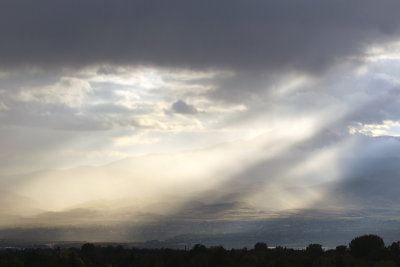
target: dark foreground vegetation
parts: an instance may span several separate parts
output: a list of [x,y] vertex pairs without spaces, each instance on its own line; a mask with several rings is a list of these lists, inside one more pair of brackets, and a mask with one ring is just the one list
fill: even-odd
[[386,267],[400,266],[400,242],[396,242],[387,247],[379,236],[373,235],[365,235],[353,239],[348,246],[342,245],[334,249],[324,250],[320,244],[311,244],[304,250],[297,250],[283,247],[269,248],[266,243],[256,243],[252,249],[237,249],[227,250],[220,246],[207,248],[200,244],[195,245],[191,250],[151,249],[125,248],[121,246],[115,246],[102,247],[87,243],[80,248],[30,249],[4,249],[0,251],[0,266],[33,266],[37,267],[56,266],[172,266],[294,266],[378,266]]

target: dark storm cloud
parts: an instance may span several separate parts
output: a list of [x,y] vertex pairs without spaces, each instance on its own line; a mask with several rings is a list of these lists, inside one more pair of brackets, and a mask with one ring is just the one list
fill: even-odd
[[40,1],[18,0],[8,0],[0,2],[0,64],[5,68],[33,65],[42,67],[65,66],[81,66],[100,63],[123,64],[145,64],[178,67],[191,67],[195,68],[212,67],[240,70],[252,70],[256,69],[277,70],[293,68],[311,72],[318,71],[344,57],[361,53],[367,44],[384,42],[397,37],[400,25],[400,2],[393,0],[376,1],[372,0],[358,1],[329,1],[325,0],[297,1],[282,0],[264,1],[231,0],[211,1],[177,0],[109,1],[105,0],[71,1],[48,0]]

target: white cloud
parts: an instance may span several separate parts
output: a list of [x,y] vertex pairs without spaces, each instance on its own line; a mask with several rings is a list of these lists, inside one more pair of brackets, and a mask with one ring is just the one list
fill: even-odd
[[23,88],[15,97],[16,101],[29,102],[37,102],[41,104],[60,104],[65,105],[71,107],[77,107],[83,105],[84,101],[93,90],[91,86],[87,81],[72,77],[63,77],[56,84],[33,88]]
[[359,123],[355,126],[350,126],[348,131],[352,134],[360,133],[361,134],[374,137],[383,136],[390,136],[399,137],[400,135],[400,121],[385,120],[381,123],[373,124],[367,124]]
[[400,60],[400,41],[398,40],[397,40],[392,42],[379,45],[371,46],[368,48],[365,54],[365,58],[370,62],[388,61],[393,60]]

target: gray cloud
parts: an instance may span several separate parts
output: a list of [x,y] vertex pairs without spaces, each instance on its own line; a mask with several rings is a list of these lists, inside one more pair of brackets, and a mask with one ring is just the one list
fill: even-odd
[[235,0],[211,1],[191,1],[175,0],[166,2],[161,0],[113,1],[100,0],[78,1],[47,1],[34,2],[26,0],[4,1],[0,4],[0,32],[2,47],[0,54],[0,64],[5,68],[34,65],[43,67],[66,66],[82,66],[101,63],[122,64],[146,64],[164,66],[201,68],[208,67],[242,70],[251,70],[260,69],[277,71],[292,68],[310,72],[317,72],[345,57],[362,53],[366,45],[380,43],[398,37],[400,21],[399,15],[400,3],[393,0],[375,1],[371,0],[361,1],[307,1],[295,2],[286,0],[254,1]]
[[193,114],[197,113],[197,111],[195,107],[191,105],[190,105],[185,102],[181,100],[179,100],[172,104],[171,109],[174,113],[187,114]]

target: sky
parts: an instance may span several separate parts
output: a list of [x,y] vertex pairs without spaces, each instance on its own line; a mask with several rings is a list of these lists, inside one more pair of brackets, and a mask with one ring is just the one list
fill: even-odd
[[1,214],[9,216],[6,226],[15,222],[15,218],[38,216],[47,212],[63,212],[79,208],[105,210],[123,220],[127,206],[130,211],[175,214],[189,203],[241,203],[261,217],[289,210],[322,209],[346,210],[366,208],[371,204],[398,209],[396,188],[399,184],[400,124],[400,2],[393,0],[334,1],[242,0],[199,1],[185,0],[108,1],[104,0],[71,1],[51,0],[36,1],[20,0],[3,0],[0,4],[0,154]]

